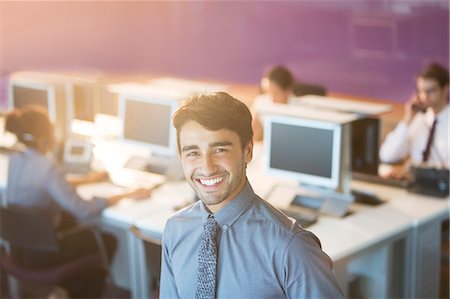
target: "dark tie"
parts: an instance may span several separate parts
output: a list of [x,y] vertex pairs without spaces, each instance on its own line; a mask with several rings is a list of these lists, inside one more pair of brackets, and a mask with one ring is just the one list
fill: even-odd
[[215,298],[216,284],[217,249],[216,240],[216,234],[219,226],[212,215],[209,215],[204,225],[204,230],[202,236],[198,259],[198,272],[197,285],[196,298]]
[[429,158],[434,137],[436,125],[437,123],[437,119],[435,119],[430,129],[430,130],[427,142],[426,147],[422,154],[422,162],[427,162]]

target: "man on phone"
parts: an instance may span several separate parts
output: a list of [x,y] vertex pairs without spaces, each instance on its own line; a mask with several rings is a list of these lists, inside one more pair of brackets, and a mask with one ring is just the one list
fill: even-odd
[[[416,80],[416,91],[405,105],[405,110],[403,118],[394,130],[388,134],[380,149],[380,158],[383,163],[397,163],[409,158],[411,163],[415,165],[423,165],[449,168],[449,148],[448,144],[449,132],[449,74],[446,68],[436,63],[432,63],[424,68]],[[406,176],[407,170],[403,168],[396,168],[387,175],[396,178],[402,178]]]

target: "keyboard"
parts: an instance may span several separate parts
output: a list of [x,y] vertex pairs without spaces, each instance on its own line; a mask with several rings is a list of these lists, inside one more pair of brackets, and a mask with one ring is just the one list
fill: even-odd
[[408,180],[404,179],[383,178],[377,175],[372,175],[360,173],[352,173],[352,179],[355,180],[361,181],[388,186],[400,188],[406,188],[408,187],[410,183]]
[[318,216],[313,214],[303,213],[290,208],[286,208],[288,209],[280,209],[280,211],[284,213],[287,216],[294,219],[299,223],[302,228],[306,228],[317,222],[318,218]]
[[111,182],[118,186],[134,188],[153,188],[158,186],[166,182],[166,177],[163,175],[144,171],[136,170],[128,168],[116,168],[108,173]]

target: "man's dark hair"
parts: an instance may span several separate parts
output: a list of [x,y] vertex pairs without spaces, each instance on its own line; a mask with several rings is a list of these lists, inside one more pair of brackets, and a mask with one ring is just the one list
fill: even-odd
[[251,124],[252,120],[251,112],[245,104],[235,98],[224,92],[218,92],[214,93],[202,94],[195,95],[187,99],[179,109],[173,114],[173,124],[177,131],[177,138],[178,148],[180,151],[180,145],[179,141],[181,127],[187,122],[192,120],[197,122],[208,130],[214,131],[222,129],[226,129],[235,132],[240,138],[242,149],[246,146],[248,142],[252,142],[253,132]]
[[294,83],[294,78],[291,72],[285,67],[281,65],[280,65],[270,68],[263,76],[263,77],[269,79],[269,81],[273,82],[280,86],[283,90],[287,90],[293,87]]
[[449,84],[449,74],[448,69],[441,65],[437,63],[431,63],[425,67],[419,75],[419,77],[427,79],[431,79],[436,80],[439,84],[441,88],[442,88]]

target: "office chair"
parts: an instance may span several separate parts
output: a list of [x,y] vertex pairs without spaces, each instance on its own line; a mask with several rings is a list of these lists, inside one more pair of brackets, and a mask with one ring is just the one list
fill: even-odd
[[294,83],[293,90],[294,95],[298,97],[300,96],[307,95],[317,95],[324,96],[328,93],[325,87],[320,85],[297,81],[297,82]]
[[[9,282],[10,296],[21,298],[21,290],[19,282],[42,286],[54,287],[70,281],[83,273],[89,271],[103,269],[108,273],[107,266],[107,258],[104,246],[101,242],[101,237],[96,235],[96,239],[99,247],[99,253],[93,253],[78,257],[75,259],[63,262],[57,265],[41,268],[31,268],[24,266],[14,258],[15,250],[24,250],[50,252],[58,252],[60,249],[59,241],[67,236],[89,228],[80,226],[66,231],[57,232],[49,217],[39,211],[14,207],[0,207],[0,238],[10,246],[8,252],[3,252],[1,258],[1,266],[10,277]],[[15,282],[11,277],[15,278]]]
[[148,279],[143,283],[146,283],[150,292],[144,296],[151,298],[158,298],[160,277],[161,261],[162,248],[161,247],[161,240],[160,240],[144,234],[134,225],[130,227],[130,230],[136,238],[143,242],[144,248],[145,262],[147,274],[142,275]]

